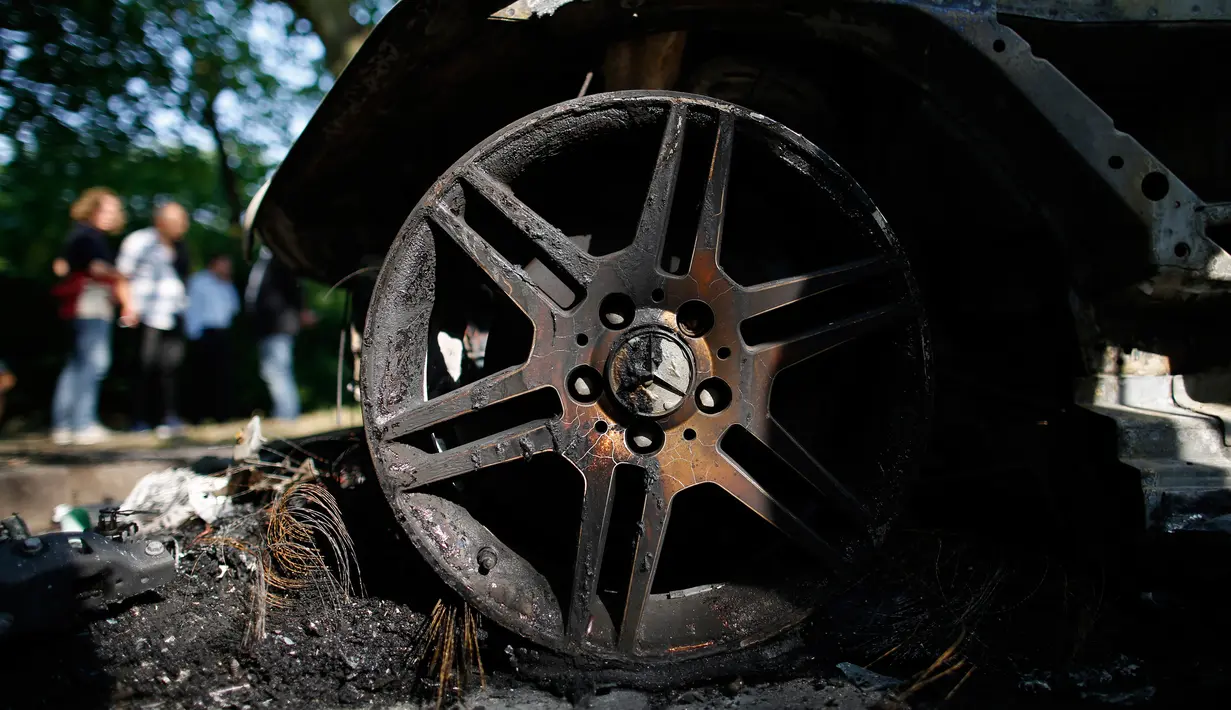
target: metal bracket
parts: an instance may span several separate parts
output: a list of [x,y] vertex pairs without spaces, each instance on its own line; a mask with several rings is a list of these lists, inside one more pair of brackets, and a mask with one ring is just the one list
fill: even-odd
[[999,0],[996,4],[996,10],[1000,13],[1060,22],[1202,22],[1231,20],[1231,4],[1226,0],[1155,0],[1148,2],[1129,0]]
[[[1188,410],[1216,419],[1220,424],[1222,431],[1224,445],[1231,446],[1231,405],[1215,402],[1206,402],[1198,400],[1191,395],[1188,390],[1190,383],[1181,375],[1177,375],[1172,378],[1172,395],[1176,405]],[[1223,391],[1227,391],[1226,387],[1231,381],[1226,375],[1197,375],[1189,377],[1203,378],[1208,381],[1212,379],[1221,380],[1220,384]]]
[[[989,0],[933,4],[910,0],[897,1],[931,15],[1001,69],[1006,78],[1030,101],[1091,168],[1129,207],[1150,233],[1152,263],[1160,269],[1156,278],[1141,287],[1150,294],[1189,293],[1220,290],[1210,282],[1231,282],[1231,257],[1204,234],[1211,214],[1223,215],[1222,206],[1207,205],[1174,173],[1130,135],[1117,130],[1112,119],[1049,61],[1033,55],[1030,45],[1019,35],[995,19],[1000,6]],[[1031,3],[1021,0],[1006,5],[1019,11]],[[1161,3],[1174,13],[1175,3]],[[1076,22],[1074,9],[1068,15]],[[1051,3],[1037,3],[1044,8]]]
[[160,541],[118,542],[94,532],[52,533],[0,542],[0,638],[68,626],[87,613],[103,611],[109,605],[160,587],[172,581],[175,575],[175,557]]

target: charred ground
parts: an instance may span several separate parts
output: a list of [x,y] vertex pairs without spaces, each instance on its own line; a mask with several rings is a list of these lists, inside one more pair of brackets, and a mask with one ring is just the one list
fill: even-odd
[[[1230,689],[1231,654],[1219,638],[1228,626],[1215,597],[1226,576],[1211,562],[1226,551],[1178,538],[1140,543],[1129,556],[1022,530],[1021,525],[990,525],[944,513],[933,490],[925,490],[870,570],[834,600],[828,613],[779,643],[681,673],[667,666],[648,671],[578,669],[488,623],[480,626],[477,658],[458,651],[453,663],[484,663],[486,688],[471,680],[459,700],[449,687],[439,695],[441,706],[525,708],[588,707],[929,707],[1156,706],[1216,702]],[[253,571],[233,548],[208,542],[220,533],[197,523],[175,536],[184,549],[176,581],[158,594],[135,600],[74,634],[27,639],[8,647],[0,675],[6,708],[94,708],[435,706],[439,699],[438,644],[421,643],[438,601],[456,615],[465,609],[413,551],[391,514],[353,436],[341,442],[309,442],[303,446],[347,475],[327,479],[354,539],[365,593],[343,601],[309,588],[268,609],[265,640],[246,644]],[[229,536],[257,540],[259,521],[252,515],[228,523]],[[945,519],[966,524],[936,525]]]

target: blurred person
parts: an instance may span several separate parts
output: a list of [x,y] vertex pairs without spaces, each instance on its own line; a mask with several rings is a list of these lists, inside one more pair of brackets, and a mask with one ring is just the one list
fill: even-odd
[[59,445],[74,443],[88,446],[106,439],[109,434],[97,421],[99,387],[110,366],[112,325],[115,315],[115,305],[118,301],[122,325],[134,323],[130,290],[126,279],[116,267],[107,235],[120,232],[125,224],[125,213],[119,197],[109,188],[95,187],[83,192],[70,208],[70,214],[75,223],[66,240],[64,251],[56,267],[65,277],[52,292],[61,299],[60,315],[73,323],[73,346],[67,362],[58,379],[52,406],[52,440]]
[[181,316],[187,304],[185,283],[188,267],[187,253],[182,240],[189,227],[189,216],[179,203],[168,202],[155,209],[153,226],[130,233],[122,242],[116,262],[117,269],[129,279],[134,313],[138,322],[139,348],[139,367],[134,389],[134,431],[149,431],[151,422],[156,422],[156,433],[162,438],[180,434],[183,426],[177,411],[177,374],[185,353]]
[[294,339],[302,327],[311,327],[316,321],[315,314],[303,307],[302,287],[291,269],[275,258],[268,248],[262,247],[260,255],[251,272],[245,292],[245,306],[253,317],[259,342],[260,376],[267,386],[272,402],[272,418],[292,421],[300,415],[300,400],[294,373],[293,360]]
[[208,259],[206,268],[193,274],[187,285],[188,306],[184,316],[185,334],[191,343],[194,380],[198,386],[197,404],[200,417],[224,422],[231,413],[230,406],[232,350],[231,324],[240,307],[239,298],[232,280],[233,265],[230,256],[224,253],[215,253]]
[[0,360],[0,422],[2,422],[4,413],[6,394],[16,386],[16,377],[8,367],[4,361]]

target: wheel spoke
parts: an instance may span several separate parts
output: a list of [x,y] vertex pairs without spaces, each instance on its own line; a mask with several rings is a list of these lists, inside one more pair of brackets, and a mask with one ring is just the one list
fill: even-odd
[[818,535],[814,530],[786,508],[736,465],[720,456],[731,470],[721,478],[720,485],[729,493],[804,549],[837,571],[842,572],[848,564],[838,552]]
[[527,369],[522,365],[507,369],[394,414],[379,424],[384,439],[403,437],[442,423],[468,412],[495,404],[533,389],[527,382]]
[[554,302],[540,289],[533,285],[530,278],[522,269],[514,266],[461,219],[442,204],[437,203],[429,212],[430,219],[448,234],[461,248],[509,297],[532,321],[536,322],[544,306],[555,307]]
[[718,133],[710,166],[698,224],[695,246],[696,251],[711,255],[716,263],[720,247],[730,173],[730,168],[735,129],[735,120],[733,115],[724,113],[719,120]]
[[413,474],[413,488],[426,485],[492,466],[520,459],[528,459],[538,453],[554,450],[556,445],[549,420],[542,419],[530,422],[508,431],[503,432],[438,453],[416,456],[417,469]]
[[464,178],[471,185],[538,247],[539,257],[548,260],[580,286],[591,282],[599,263],[564,234],[515,196],[511,188],[475,166],[464,172]]
[[596,459],[592,459],[585,472],[586,486],[579,532],[572,587],[568,609],[567,636],[572,643],[579,644],[588,636],[595,596],[610,519],[612,502],[611,492],[613,468],[609,465],[599,469]]
[[671,212],[682,156],[688,112],[686,106],[675,104],[670,110],[648,192],[645,200],[633,246],[637,251],[652,255],[652,264],[660,264]]
[[904,301],[887,306],[871,309],[850,317],[810,329],[783,340],[765,343],[751,348],[756,354],[756,368],[761,371],[767,371],[772,378],[778,371],[864,335],[886,328],[914,312],[914,307]]
[[632,569],[618,643],[621,650],[627,653],[634,653],[640,633],[640,626],[651,591],[653,579],[658,566],[664,532],[667,522],[670,501],[659,497],[659,490],[647,490],[633,561]]
[[740,309],[743,318],[750,318],[840,286],[864,281],[889,270],[890,262],[881,255],[806,274],[770,282],[744,289],[739,296]]
[[866,525],[871,519],[870,513],[858,498],[802,446],[797,439],[788,432],[772,417],[765,417],[748,429],[768,450],[772,452],[826,498],[836,503],[855,524]]

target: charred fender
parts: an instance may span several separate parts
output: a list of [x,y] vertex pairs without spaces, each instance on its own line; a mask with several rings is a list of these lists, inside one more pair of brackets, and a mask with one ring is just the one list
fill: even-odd
[[[519,14],[537,8],[553,10],[524,22],[495,22],[489,16],[502,9],[497,3],[409,1],[395,5],[338,81],[277,174],[255,220],[254,230],[279,256],[304,273],[330,283],[381,257],[415,199],[456,157],[486,135],[522,115],[577,94],[587,74],[603,65],[606,48],[618,40],[666,31],[735,32],[750,40],[767,37],[807,55],[809,46],[844,47],[914,84],[963,104],[1004,145],[1005,163],[1018,172],[1043,159],[1057,172],[1087,171],[1123,212],[1126,222],[1113,242],[1124,262],[1110,279],[1126,284],[1157,274],[1149,288],[1158,295],[1212,290],[1231,275],[1225,253],[1206,238],[1204,229],[1227,218],[1231,211],[1205,201],[1132,137],[1116,129],[1106,114],[1051,64],[1034,56],[1021,36],[996,20],[1004,14],[1077,22],[1216,20],[1213,7],[1195,12],[1188,4],[1163,2],[1148,17],[1136,18],[1132,3],[1088,6],[1022,1],[998,7],[988,1],[942,5],[906,0],[890,3],[646,2],[517,3]],[[1036,180],[1037,198],[1062,220],[1089,210],[1088,200],[1074,204],[1062,188],[1053,193]],[[1076,256],[1104,248],[1097,233],[1076,223],[1057,231],[1066,239],[1089,241],[1065,247]],[[604,90],[601,77],[587,89]]]

